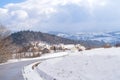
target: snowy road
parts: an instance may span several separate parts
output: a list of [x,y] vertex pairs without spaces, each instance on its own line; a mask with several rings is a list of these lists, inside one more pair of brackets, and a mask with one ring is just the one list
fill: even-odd
[[48,59],[60,57],[68,55],[68,53],[64,52],[59,52],[61,53],[57,53],[53,54],[55,53],[52,54],[48,54],[41,57],[35,58],[30,59],[32,60],[23,61],[12,63],[0,65],[0,80],[25,80],[23,78],[22,71],[23,67],[27,66],[28,65],[38,61],[42,61]]
[[39,59],[37,60],[25,61],[13,63],[8,64],[0,65],[0,80],[24,80],[22,75],[22,71],[21,71],[23,67],[34,62],[39,61],[41,60]]

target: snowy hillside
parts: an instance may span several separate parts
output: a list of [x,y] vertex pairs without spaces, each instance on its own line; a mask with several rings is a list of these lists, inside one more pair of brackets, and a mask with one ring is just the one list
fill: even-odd
[[120,52],[119,54],[120,48],[113,48],[105,49],[101,48],[99,49],[95,49],[81,52],[75,53],[73,53],[69,52],[69,56],[68,56],[57,58],[52,59],[44,61],[38,65],[38,66],[35,70],[38,72],[42,79],[43,77],[44,79],[45,80],[119,80],[120,78]]
[[119,42],[120,42],[120,31],[116,31],[118,32],[105,32],[107,33],[103,32],[97,32],[99,33],[95,32],[90,32],[92,33],[87,32],[89,33],[83,32],[73,34],[71,33],[72,34],[59,32],[58,33],[56,32],[49,32],[52,34],[62,37],[70,39],[79,40],[91,40],[102,41],[110,43],[114,43],[112,44]]

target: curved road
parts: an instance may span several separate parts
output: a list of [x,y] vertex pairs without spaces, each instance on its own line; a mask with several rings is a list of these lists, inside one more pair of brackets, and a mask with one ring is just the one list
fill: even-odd
[[23,61],[12,63],[0,65],[0,80],[24,80],[23,77],[22,72],[22,68],[25,66],[37,61],[40,61],[40,59],[36,60],[26,61]]

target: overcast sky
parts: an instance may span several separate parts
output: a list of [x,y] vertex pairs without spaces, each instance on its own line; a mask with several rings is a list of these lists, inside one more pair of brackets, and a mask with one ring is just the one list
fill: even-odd
[[115,31],[120,31],[120,0],[0,0],[0,23],[3,24],[13,31],[28,30],[33,30],[47,32],[45,31],[50,31],[69,32],[96,32]]

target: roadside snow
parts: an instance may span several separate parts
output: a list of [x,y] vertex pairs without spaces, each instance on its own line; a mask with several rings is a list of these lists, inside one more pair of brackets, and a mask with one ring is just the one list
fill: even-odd
[[[50,77],[49,78],[48,75],[47,74],[43,72],[39,70],[39,72],[37,68],[36,69],[36,64],[41,63],[40,61],[38,62],[36,62],[24,67],[22,70],[22,73],[25,80],[43,80],[43,78],[47,78],[48,77],[49,80],[50,79],[54,80],[54,78]],[[59,53],[47,54],[39,58],[34,58],[36,59],[45,60],[55,58],[67,56],[69,54],[66,52],[61,52]],[[40,75],[41,72],[43,73],[41,74]],[[33,59],[32,58],[32,60],[33,60]],[[46,76],[46,75],[47,75],[47,76]]]
[[56,80],[120,80],[120,48],[107,48],[109,49],[99,48],[101,49],[96,49],[85,51],[78,53],[72,53],[68,56],[57,58],[52,59],[44,61],[40,64],[39,64],[37,68],[37,72],[39,72],[39,74],[46,74],[47,78],[43,76],[44,80],[52,80],[51,77],[55,79]]
[[24,79],[25,80],[43,80],[36,71],[37,70],[33,70],[32,67],[34,64],[37,64],[35,63],[30,65],[29,65],[23,68],[22,72]]

